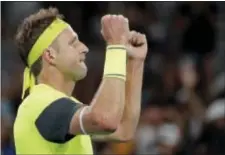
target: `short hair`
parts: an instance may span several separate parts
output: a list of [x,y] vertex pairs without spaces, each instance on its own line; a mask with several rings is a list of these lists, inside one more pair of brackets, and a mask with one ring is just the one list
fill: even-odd
[[[18,28],[15,40],[20,52],[19,53],[22,60],[26,66],[28,66],[27,61],[29,53],[35,43],[39,37],[50,24],[57,18],[63,19],[62,18],[64,17],[60,14],[59,14],[58,10],[59,9],[50,7],[51,8],[45,9],[41,9],[40,11],[25,18],[21,25]],[[41,57],[32,65],[31,70],[31,72],[37,77],[39,74],[42,68],[42,61]]]

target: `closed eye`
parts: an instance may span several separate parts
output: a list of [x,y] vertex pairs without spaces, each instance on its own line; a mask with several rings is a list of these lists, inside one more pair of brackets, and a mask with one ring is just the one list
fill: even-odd
[[73,45],[77,40],[77,37],[73,37],[69,42],[69,45]]

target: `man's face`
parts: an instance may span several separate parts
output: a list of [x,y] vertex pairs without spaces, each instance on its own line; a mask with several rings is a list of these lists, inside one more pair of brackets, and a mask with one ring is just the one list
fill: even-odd
[[70,27],[66,29],[58,36],[56,43],[57,48],[56,65],[56,66],[66,77],[71,78],[75,81],[81,80],[82,79],[86,76],[87,72],[87,67],[85,63],[86,53],[88,52],[88,48],[80,41],[76,33]]

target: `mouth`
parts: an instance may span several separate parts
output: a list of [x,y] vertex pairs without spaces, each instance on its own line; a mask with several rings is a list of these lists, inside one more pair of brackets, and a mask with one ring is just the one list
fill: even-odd
[[80,62],[84,62],[85,64],[86,58],[82,58],[81,60],[80,58]]
[[81,57],[80,62],[85,62],[86,60],[86,56],[87,52],[83,51],[85,52],[82,52],[82,56]]

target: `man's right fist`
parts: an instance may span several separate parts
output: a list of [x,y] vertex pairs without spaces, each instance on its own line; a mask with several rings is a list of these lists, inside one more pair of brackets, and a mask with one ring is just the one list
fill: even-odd
[[102,35],[109,46],[110,45],[116,45],[114,44],[126,45],[128,41],[129,33],[129,26],[128,19],[121,15],[106,15],[102,17],[101,22],[102,29],[101,30]]

